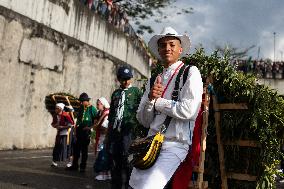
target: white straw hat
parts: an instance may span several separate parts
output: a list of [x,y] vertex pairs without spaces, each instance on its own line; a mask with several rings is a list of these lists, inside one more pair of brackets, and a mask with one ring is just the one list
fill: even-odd
[[157,58],[161,60],[161,58],[158,51],[158,40],[164,37],[171,36],[178,38],[181,42],[181,46],[183,50],[181,55],[180,55],[181,57],[184,56],[189,53],[190,45],[190,38],[186,35],[180,35],[171,27],[165,27],[160,34],[154,35],[150,40],[148,44],[148,46],[151,51]]

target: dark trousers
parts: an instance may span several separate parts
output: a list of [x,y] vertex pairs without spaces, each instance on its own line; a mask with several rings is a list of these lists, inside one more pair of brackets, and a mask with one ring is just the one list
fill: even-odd
[[118,136],[114,135],[112,139],[113,140],[110,144],[110,148],[111,168],[111,174],[112,178],[111,183],[111,189],[126,189],[128,188],[130,176],[132,171],[132,167],[128,160],[128,152],[129,146],[131,142],[131,134],[124,136]]
[[78,167],[78,161],[80,157],[80,154],[82,154],[80,166],[80,169],[84,170],[86,168],[86,164],[88,157],[88,147],[90,143],[90,138],[84,138],[78,137],[76,142],[74,146],[73,164],[72,166],[76,168]]
[[65,135],[56,135],[55,144],[54,148],[53,149],[53,159],[54,163],[56,161],[65,161],[65,160],[67,157],[67,136]]
[[119,156],[116,156],[112,157],[112,165],[111,174],[112,178],[111,183],[111,189],[120,189],[124,188],[127,189],[129,184],[128,184],[130,177],[130,176],[132,169],[128,162],[127,157]]

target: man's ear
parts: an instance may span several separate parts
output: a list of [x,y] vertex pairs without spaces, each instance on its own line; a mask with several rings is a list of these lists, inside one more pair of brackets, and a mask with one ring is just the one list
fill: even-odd
[[181,54],[183,50],[182,47],[181,49],[180,47],[179,54]]

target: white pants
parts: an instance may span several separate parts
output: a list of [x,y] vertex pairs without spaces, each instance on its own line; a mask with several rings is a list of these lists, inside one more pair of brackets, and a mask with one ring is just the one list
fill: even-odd
[[135,189],[163,189],[174,173],[180,164],[185,158],[188,152],[188,146],[189,145],[176,142],[164,142],[159,156],[156,162],[155,163],[151,168],[144,170],[133,168],[130,179],[129,183],[132,188]]

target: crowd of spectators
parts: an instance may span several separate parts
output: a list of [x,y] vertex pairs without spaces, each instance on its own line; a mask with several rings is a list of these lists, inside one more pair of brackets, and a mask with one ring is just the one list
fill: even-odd
[[140,46],[143,48],[141,50],[146,53],[144,53],[144,57],[145,59],[149,59],[149,57],[152,57],[150,53],[146,50],[147,48],[145,44],[145,43],[141,37],[137,36],[135,31],[130,24],[129,21],[126,11],[121,7],[120,8],[119,0],[79,0],[80,2],[86,6],[95,13],[99,15],[109,23],[113,25],[114,27],[123,32],[132,39],[132,42],[136,44],[134,45]]
[[135,32],[129,23],[129,21],[127,17],[127,13],[119,6],[119,2],[118,2],[111,0],[78,0],[85,5],[91,10],[98,14],[108,22],[118,29],[122,31],[128,35],[135,37],[136,36]]
[[252,60],[248,59],[250,60],[234,60],[232,63],[236,69],[237,69],[244,72],[245,73],[255,73],[258,77],[262,78],[273,79],[284,79],[284,63],[283,61],[279,61],[273,62],[269,60]]

